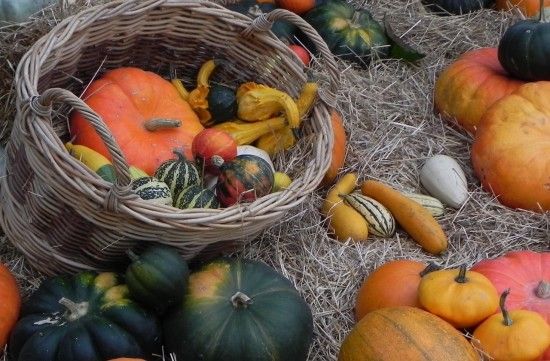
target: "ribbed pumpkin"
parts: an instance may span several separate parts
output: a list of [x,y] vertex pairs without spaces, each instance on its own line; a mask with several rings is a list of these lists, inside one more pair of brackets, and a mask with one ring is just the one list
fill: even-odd
[[151,203],[157,204],[168,205],[172,205],[172,195],[168,186],[163,182],[153,177],[141,177],[133,180],[131,184],[132,188],[137,195],[144,200]]
[[190,276],[188,289],[183,303],[164,319],[165,346],[168,352],[175,353],[178,360],[199,361],[237,360],[242,361],[267,360],[276,361],[305,361],[313,335],[313,321],[311,312],[307,304],[289,281],[270,267],[261,262],[243,259],[228,259],[224,258],[210,262]]
[[170,307],[180,302],[183,298],[189,275],[189,271],[187,263],[176,250],[170,247],[166,246],[155,245],[148,248],[139,255],[129,252],[132,263],[126,268],[125,279],[131,295],[134,300],[161,315]]
[[152,354],[160,352],[160,329],[157,319],[128,298],[128,289],[114,273],[81,272],[73,276],[60,276],[47,279],[40,286],[22,306],[21,316],[10,336],[9,350],[11,358],[18,361],[75,361],[106,360],[119,357],[130,357],[151,358]]
[[434,105],[437,111],[445,118],[450,121],[455,121],[469,132],[475,134],[478,124],[486,110],[498,100],[511,93],[525,83],[512,77],[504,70],[499,61],[497,48],[482,48],[469,51],[460,56],[457,60],[444,69],[435,82]]
[[156,170],[154,174],[154,177],[167,184],[173,196],[179,193],[185,188],[192,185],[200,184],[201,178],[198,170],[194,163],[187,160],[181,152],[175,151],[177,159],[171,159],[163,162]]
[[7,267],[0,263],[0,341],[0,355],[1,355],[10,333],[18,318],[21,304],[21,298],[19,288],[15,278]]
[[263,159],[257,156],[246,154],[242,154],[228,162],[218,162],[220,170],[216,187],[216,193],[221,204],[226,207],[230,206],[239,202],[249,202],[266,195],[270,193],[273,185],[274,179],[273,171],[268,163]]
[[442,319],[423,310],[406,306],[379,309],[369,313],[355,326],[345,339],[341,347],[338,358],[339,361],[365,361],[369,360],[384,361],[394,361],[398,360],[417,361],[479,361],[479,356],[463,335]]
[[191,185],[183,190],[175,196],[173,206],[177,208],[183,209],[198,208],[219,208],[220,204],[217,198],[215,193],[211,190],[200,185]]
[[[124,154],[128,163],[138,167],[151,176],[161,163],[172,156],[174,150],[181,150],[188,159],[192,160],[191,147],[192,140],[203,128],[197,116],[186,101],[184,101],[171,83],[154,73],[131,67],[125,67],[109,71],[88,86],[83,96],[83,100],[96,112],[100,115]],[[71,117],[69,128],[74,139],[73,143],[88,146],[110,159],[109,152],[96,131],[80,113],[74,112]]]

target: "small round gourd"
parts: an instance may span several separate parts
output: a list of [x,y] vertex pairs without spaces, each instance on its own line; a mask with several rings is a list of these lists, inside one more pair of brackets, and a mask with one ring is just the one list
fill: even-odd
[[235,117],[237,112],[237,104],[235,90],[220,84],[215,84],[210,86],[209,92],[207,97],[208,103],[208,108],[211,114],[212,120],[210,125],[227,121]]
[[137,195],[144,200],[151,203],[167,205],[172,205],[172,195],[170,189],[167,184],[159,180],[154,177],[141,177],[133,180],[131,184],[132,188]]
[[164,162],[159,166],[155,172],[154,177],[168,185],[170,192],[174,195],[180,192],[185,188],[191,185],[200,184],[200,177],[198,169],[193,162],[187,160],[181,152],[177,151],[173,152],[177,155],[177,159],[171,159]]
[[217,198],[215,193],[209,188],[205,188],[199,185],[193,185],[186,188],[181,192],[174,197],[174,201],[173,206],[177,208],[183,209],[198,208],[219,208],[220,204]]

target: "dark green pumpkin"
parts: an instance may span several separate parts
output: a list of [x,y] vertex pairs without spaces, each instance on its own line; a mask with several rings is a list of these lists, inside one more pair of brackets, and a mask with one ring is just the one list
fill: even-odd
[[181,152],[175,151],[177,158],[168,160],[162,163],[155,172],[154,177],[167,184],[173,196],[174,195],[180,192],[187,187],[194,184],[200,184],[200,177],[198,169],[193,162],[187,160]]
[[269,163],[258,156],[247,154],[240,154],[232,160],[225,162],[219,167],[220,171],[216,187],[216,194],[220,204],[226,207],[230,206],[239,202],[249,202],[266,195],[270,193],[274,182],[274,174]]
[[472,12],[479,10],[483,8],[487,8],[495,2],[494,0],[423,0],[423,3],[432,11],[441,15],[447,15],[451,14],[458,15],[464,14]]
[[174,200],[173,206],[177,208],[183,209],[198,208],[210,208],[215,209],[220,207],[220,204],[217,198],[215,193],[211,190],[203,187],[199,185],[193,185],[186,188],[175,197]]
[[159,322],[156,318],[128,298],[128,290],[114,273],[104,273],[82,272],[71,277],[63,276],[46,279],[22,306],[21,317],[12,331],[9,344],[9,353],[12,360],[21,361],[102,361],[122,357],[136,357],[150,359],[153,353],[159,352],[161,341]]
[[199,270],[191,274],[187,292],[183,303],[165,318],[163,325],[165,346],[169,353],[174,352],[178,360],[199,361],[237,360],[242,361],[268,360],[273,361],[297,361],[306,360],[312,337],[312,315],[309,307],[289,281],[266,264],[251,260],[222,258],[205,265]]
[[[341,0],[327,0],[311,10],[304,15],[304,19],[314,27],[327,44],[332,53],[346,60],[353,61],[361,65],[367,65],[374,58],[378,58],[386,57],[390,51],[389,41],[385,34],[384,28],[374,19],[369,11],[365,9],[355,10],[351,4]],[[317,51],[306,40],[305,45],[313,52]]]
[[550,23],[546,22],[544,11],[541,11],[539,20],[521,20],[510,27],[505,32],[499,43],[498,50],[498,57],[501,64],[506,71],[516,78],[528,81],[550,80]]
[[131,186],[134,191],[139,197],[148,202],[155,203],[155,204],[172,205],[172,194],[168,186],[164,182],[160,181],[154,177],[142,177],[132,180]]
[[208,104],[208,108],[211,118],[205,126],[209,126],[232,119],[236,116],[237,110],[237,103],[235,90],[223,85],[215,84],[210,86],[207,98]]
[[148,248],[138,256],[131,252],[129,254],[132,260],[131,264],[127,268],[125,275],[125,279],[132,298],[149,309],[160,315],[164,313],[168,308],[182,301],[188,281],[189,271],[187,263],[175,249],[167,246],[157,246],[155,245]]

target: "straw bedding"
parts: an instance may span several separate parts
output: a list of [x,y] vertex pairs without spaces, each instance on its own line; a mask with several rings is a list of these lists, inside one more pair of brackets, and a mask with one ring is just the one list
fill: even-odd
[[[419,1],[377,0],[364,3],[380,20],[386,12],[397,33],[427,55],[416,67],[396,60],[378,60],[364,70],[339,61],[342,80],[338,106],[344,117],[349,141],[345,171],[356,171],[361,177],[381,180],[403,190],[421,192],[418,173],[424,161],[434,154],[446,154],[458,160],[466,174],[470,193],[467,203],[459,210],[448,209],[441,222],[450,240],[449,250],[442,257],[433,257],[423,252],[402,230],[391,239],[372,238],[367,242],[359,244],[344,244],[333,240],[327,235],[325,223],[318,211],[325,192],[321,190],[313,194],[298,208],[289,213],[285,221],[267,230],[256,240],[239,251],[238,255],[265,261],[293,281],[312,308],[315,325],[315,338],[309,360],[335,360],[339,346],[353,324],[352,311],[356,292],[363,278],[376,267],[389,260],[404,258],[427,261],[433,260],[444,266],[470,265],[482,258],[498,256],[510,250],[530,249],[539,251],[550,250],[550,215],[514,211],[502,206],[489,194],[483,191],[473,173],[469,158],[472,139],[465,132],[446,122],[433,112],[433,84],[440,70],[464,51],[485,46],[495,46],[507,25],[518,19],[519,15],[486,10],[465,16],[439,17],[426,12]],[[30,45],[62,18],[98,1],[77,1],[76,5],[63,9],[47,9],[42,17],[22,26],[0,27],[0,135],[3,145],[8,138],[14,106],[11,84],[17,61]],[[42,276],[31,269],[5,238],[0,238],[0,261],[7,264],[17,277],[26,296],[41,283]]]

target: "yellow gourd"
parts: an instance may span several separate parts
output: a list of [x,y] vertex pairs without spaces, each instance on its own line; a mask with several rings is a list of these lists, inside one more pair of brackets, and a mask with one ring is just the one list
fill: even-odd
[[224,131],[230,134],[234,138],[238,145],[246,145],[252,143],[261,136],[268,133],[282,129],[286,126],[287,123],[285,117],[277,117],[261,121],[249,123],[238,120],[225,122],[218,124],[213,127]]

